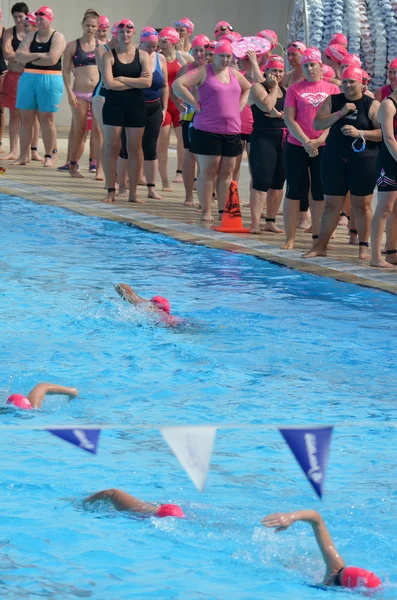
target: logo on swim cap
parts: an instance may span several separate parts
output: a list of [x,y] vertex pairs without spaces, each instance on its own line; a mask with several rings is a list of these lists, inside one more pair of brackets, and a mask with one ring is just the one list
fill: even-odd
[[168,504],[164,504],[158,509],[157,514],[158,517],[171,517],[184,518],[185,516],[182,510],[178,505]]
[[12,394],[8,399],[6,404],[9,405],[11,404],[18,408],[19,408],[23,410],[32,410],[33,408],[28,398],[21,394]]
[[159,308],[169,314],[170,314],[170,305],[169,301],[165,298],[160,296],[155,296],[149,301],[154,304]]
[[372,588],[376,588],[382,585],[382,582],[379,577],[372,572],[365,569],[354,567],[346,567],[343,571],[341,581],[342,586],[350,588],[357,588],[361,587]]

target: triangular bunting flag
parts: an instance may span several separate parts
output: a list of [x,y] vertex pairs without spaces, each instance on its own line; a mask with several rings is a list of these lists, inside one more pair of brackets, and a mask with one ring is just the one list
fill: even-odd
[[182,426],[178,427],[165,427],[160,429],[161,433],[180,463],[199,491],[204,490],[212,454],[212,450],[216,432],[216,427],[188,426]]
[[67,428],[63,428],[61,429],[47,429],[47,431],[60,438],[89,452],[96,454],[101,429],[89,429]]
[[319,497],[321,498],[322,494],[328,457],[330,443],[333,427],[323,427],[305,428],[287,429],[278,429],[281,433],[291,450],[300,466]]

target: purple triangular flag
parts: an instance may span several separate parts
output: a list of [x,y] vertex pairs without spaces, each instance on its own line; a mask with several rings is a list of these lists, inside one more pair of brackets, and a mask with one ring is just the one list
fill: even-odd
[[278,429],[290,448],[296,459],[318,496],[321,498],[322,494],[328,458],[329,449],[332,432],[333,427],[321,427],[309,428],[304,427],[292,429]]
[[101,429],[93,429],[65,428],[63,429],[47,429],[47,431],[60,438],[89,452],[96,454]]

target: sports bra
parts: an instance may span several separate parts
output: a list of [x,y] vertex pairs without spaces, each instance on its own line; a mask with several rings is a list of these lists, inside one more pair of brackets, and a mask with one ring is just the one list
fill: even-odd
[[[79,38],[76,41],[76,50],[74,55],[72,59],[73,64],[75,68],[90,66],[96,66],[95,52],[93,51],[86,52],[82,49]],[[99,45],[98,40],[96,42],[96,49]]]
[[152,84],[150,88],[144,90],[144,98],[146,102],[151,102],[157,100],[161,97],[161,91],[164,85],[164,78],[162,70],[158,53],[156,53],[156,60],[155,69],[152,74]]
[[354,126],[357,129],[366,131],[375,129],[369,114],[371,105],[374,101],[374,99],[364,94],[358,100],[348,100],[344,93],[334,94],[330,96],[331,110],[331,114],[335,113],[341,110],[348,101],[356,106],[356,110],[344,116],[331,126],[329,132],[326,142],[326,153],[331,152],[343,158],[369,156],[376,155],[378,151],[377,143],[372,141],[367,140],[365,148],[359,155],[355,154],[352,148],[352,138],[343,134],[342,127],[346,125]]
[[[51,36],[47,42],[37,42],[37,31],[34,35],[34,37],[30,45],[30,53],[48,53],[51,47],[52,39],[56,31],[54,31]],[[55,65],[36,65],[31,62],[25,65],[25,71],[30,69],[34,70],[47,71],[62,71],[62,61],[60,56],[58,60]]]
[[[112,68],[113,77],[140,78],[142,71],[142,66],[140,62],[139,51],[137,48],[132,62],[128,63],[123,63],[119,60],[117,52],[112,48],[112,53],[114,60]],[[143,89],[135,88],[131,88],[127,90],[107,90],[106,97],[106,101],[118,105],[133,105],[138,106],[144,102]]]

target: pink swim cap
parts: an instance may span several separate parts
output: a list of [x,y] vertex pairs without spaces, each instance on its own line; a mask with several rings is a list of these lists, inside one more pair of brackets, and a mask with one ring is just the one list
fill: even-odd
[[371,81],[371,77],[370,76],[365,70],[361,69],[362,71],[362,79],[363,83],[369,83]]
[[28,398],[21,394],[12,394],[8,399],[6,404],[11,404],[18,408],[22,409],[23,410],[32,410],[33,408]]
[[171,517],[184,518],[185,516],[182,510],[178,505],[170,504],[165,504],[160,506],[157,512],[157,516],[160,517]]
[[350,66],[343,70],[342,75],[342,80],[347,79],[349,79],[357,81],[362,84],[363,77],[363,73],[361,69],[362,68],[350,67]]
[[390,62],[389,67],[389,69],[393,69],[391,70],[397,69],[397,58],[395,58]]
[[190,19],[186,18],[183,18],[173,24],[176,29],[177,26],[184,27],[188,30],[190,34],[193,33],[194,29],[194,25],[192,21]]
[[169,301],[165,298],[160,296],[155,296],[149,301],[154,304],[159,308],[169,314],[170,314],[170,305]]
[[118,33],[118,29],[117,27],[119,23],[119,21],[116,21],[112,27],[111,32],[113,38],[116,39],[117,39]]
[[101,29],[106,29],[110,27],[110,22],[108,18],[106,16],[102,15],[99,18],[99,23],[98,28]]
[[342,61],[342,66],[348,66],[355,67],[360,69],[361,67],[361,61],[359,57],[357,55],[353,54],[348,54]]
[[301,65],[314,62],[312,63],[317,63],[322,64],[322,59],[320,50],[314,47],[308,47],[303,53],[301,59]]
[[277,33],[271,30],[263,30],[257,33],[257,37],[261,37],[270,41],[272,45],[272,49],[273,49],[277,48],[278,44],[278,38]]
[[134,29],[135,29],[134,23],[131,20],[127,19],[121,19],[117,24],[117,28],[118,30],[127,27]]
[[297,51],[301,53],[305,52],[306,48],[306,46],[303,42],[299,41],[294,41],[290,43],[289,43],[287,47],[287,51],[289,50],[293,50]]
[[222,40],[217,43],[214,51],[215,55],[218,55],[224,53],[233,54],[233,48],[231,44],[228,40]]
[[210,44],[210,40],[207,36],[203,34],[199,34],[199,35],[195,37],[192,41],[192,48],[199,47],[204,47]]
[[35,13],[36,17],[39,16],[45,16],[48,21],[51,22],[53,21],[54,16],[53,12],[51,8],[47,6],[41,6]]
[[142,29],[140,35],[140,42],[158,42],[159,35],[157,31],[152,27],[147,26]]
[[159,38],[167,41],[175,45],[180,41],[180,37],[178,33],[175,28],[171,27],[166,27],[160,31]]
[[36,16],[35,13],[31,12],[30,12],[26,15],[25,20],[26,21],[27,21],[31,24],[35,26],[37,26],[36,20]]
[[331,78],[335,78],[336,76],[336,74],[333,68],[327,65],[322,64],[322,71],[323,77]]
[[328,47],[324,52],[325,56],[337,63],[341,64],[344,58],[348,55],[348,51],[347,50],[343,45],[337,44],[333,44]]
[[332,37],[330,43],[330,45],[339,44],[344,46],[347,47],[348,43],[346,36],[342,33],[335,33]]
[[220,33],[218,32],[222,30],[225,31],[228,29],[231,31],[235,30],[234,29],[234,27],[229,23],[225,21],[219,21],[215,27],[214,32],[215,34]]
[[374,573],[364,569],[355,567],[348,567],[343,570],[342,574],[341,581],[342,586],[350,588],[366,587],[369,588],[376,588],[382,585],[382,581]]
[[270,69],[275,68],[284,70],[285,66],[285,64],[281,56],[277,55],[271,55],[267,60],[265,64],[265,69]]
[[0,10],[0,21],[3,17],[3,13],[1,7]]

